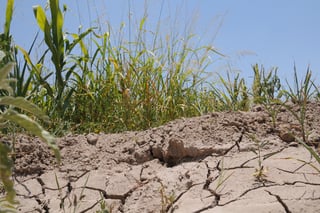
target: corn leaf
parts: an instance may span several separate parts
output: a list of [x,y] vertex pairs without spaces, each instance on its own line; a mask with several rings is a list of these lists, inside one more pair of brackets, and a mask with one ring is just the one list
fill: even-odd
[[0,89],[1,89],[5,90],[9,92],[10,95],[11,93],[12,95],[13,91],[9,84],[11,82],[15,80],[11,79],[8,79],[7,77],[12,69],[14,65],[14,63],[9,63],[4,66],[4,67],[0,69]]
[[39,118],[43,119],[43,120],[48,122],[49,121],[49,117],[43,112],[42,112],[40,108],[39,108],[34,104],[26,100],[22,97],[17,97],[5,96],[0,98],[0,105],[11,105],[15,107],[19,108],[27,112],[29,112],[38,117]]
[[10,152],[11,152],[10,148],[6,145],[2,143],[0,143],[0,180],[2,180],[4,188],[7,193],[6,196],[6,200],[10,203],[14,203],[15,193],[13,185],[14,185],[12,180],[11,179],[12,172],[11,171],[13,164],[12,160],[8,157]]
[[46,25],[49,25],[48,21],[46,17],[45,12],[43,9],[40,5],[37,5],[33,7],[33,11],[36,19],[37,21],[37,23],[40,29],[41,29],[44,33]]
[[14,4],[14,0],[7,0],[6,17],[4,31],[5,36],[9,37],[10,31],[10,27],[12,19],[13,9]]
[[56,147],[55,139],[52,135],[41,127],[37,122],[33,120],[29,117],[23,114],[21,114],[12,109],[8,109],[0,116],[7,120],[11,121],[17,124],[26,129],[26,130],[39,137],[52,149],[58,161],[59,163],[61,159],[61,157],[59,151],[57,145]]
[[320,165],[320,157],[313,148],[308,145],[300,139],[296,137],[297,141],[305,147],[308,151],[316,160]]
[[[46,16],[45,12],[41,6],[37,5],[33,7],[33,11],[38,25],[40,29],[44,32],[45,36],[44,38],[46,43],[52,52],[54,49],[52,41],[51,32],[50,33],[51,28],[49,23],[46,17]],[[53,52],[54,55],[57,52]]]

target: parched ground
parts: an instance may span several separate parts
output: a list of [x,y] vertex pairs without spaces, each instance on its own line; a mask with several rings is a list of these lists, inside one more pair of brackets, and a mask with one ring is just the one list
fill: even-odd
[[[264,108],[256,105],[250,112],[232,112],[214,113],[198,117],[175,120],[163,126],[139,132],[127,132],[120,134],[104,134],[68,135],[57,140],[62,156],[62,164],[57,166],[50,150],[37,139],[21,135],[16,142],[15,186],[18,196],[20,212],[95,212],[105,205],[109,212],[139,213],[160,212],[189,213],[204,212],[208,213],[259,212],[320,212],[320,180],[319,165],[306,149],[296,142],[290,133],[301,136],[301,126],[288,110],[281,108],[277,117],[276,128],[272,128],[271,118]],[[320,141],[320,103],[309,103],[306,118],[306,126],[309,142],[317,148]],[[299,114],[299,106],[293,106],[294,110]],[[259,174],[259,160],[261,164],[261,171]]]

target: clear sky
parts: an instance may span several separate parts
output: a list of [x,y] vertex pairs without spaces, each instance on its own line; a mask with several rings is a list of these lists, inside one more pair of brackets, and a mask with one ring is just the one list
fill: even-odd
[[[76,32],[81,23],[84,29],[97,24],[98,16],[101,24],[109,23],[115,28],[119,28],[122,21],[128,24],[129,4],[131,9],[130,14],[135,20],[139,20],[143,15],[146,4],[148,8],[148,24],[152,29],[158,21],[161,9],[161,24],[172,26],[175,19],[181,26],[192,23],[193,33],[197,34],[203,43],[211,43],[222,53],[228,56],[216,63],[220,66],[213,65],[207,69],[212,72],[223,72],[229,69],[240,71],[242,76],[250,79],[252,75],[251,65],[256,63],[263,64],[266,69],[275,66],[279,67],[279,75],[283,78],[292,79],[294,61],[300,76],[304,74],[309,64],[315,78],[319,77],[320,65],[320,0],[314,0],[146,0],[60,0],[60,3],[68,6],[66,17],[65,30],[71,32]],[[12,33],[16,43],[27,49],[38,29],[32,11],[32,6],[38,4],[45,6],[46,0],[16,0],[12,28]],[[3,27],[6,0],[0,0],[0,23]]]

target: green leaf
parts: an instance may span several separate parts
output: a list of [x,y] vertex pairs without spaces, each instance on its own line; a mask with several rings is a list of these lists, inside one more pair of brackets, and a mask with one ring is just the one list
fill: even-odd
[[2,51],[0,50],[0,61],[4,60],[2,59],[7,55]]
[[46,24],[47,25],[49,25],[48,21],[46,17],[45,11],[43,9],[40,5],[35,5],[37,6],[33,6],[33,11],[39,27],[44,33],[45,31]]
[[305,147],[309,152],[316,160],[320,165],[320,156],[316,153],[318,152],[315,152],[313,148],[312,148],[300,139],[296,137],[297,141]]
[[53,150],[58,162],[60,162],[61,158],[59,150],[55,142],[55,137],[54,137],[48,132],[41,127],[37,122],[33,120],[29,117],[23,114],[21,114],[11,109],[9,109],[2,114],[2,117],[7,120],[11,121],[17,124],[26,129],[26,130],[39,137]]
[[17,45],[16,44],[16,48],[20,50],[21,51],[23,55],[25,60],[29,65],[34,66],[27,51],[25,50],[21,47]]
[[15,107],[19,108],[23,110],[31,113],[39,118],[43,119],[45,121],[49,122],[49,118],[45,113],[41,111],[41,109],[36,106],[36,105],[26,100],[22,97],[16,97],[6,96],[0,98],[0,105],[11,105]]
[[59,61],[61,56],[62,58],[64,53],[63,33],[63,22],[64,22],[62,13],[59,7],[59,1],[57,0],[50,0],[50,8],[52,20],[52,25],[51,23],[52,31],[52,36],[54,45],[57,49],[57,55]]
[[71,34],[75,41],[78,41],[80,45],[81,49],[82,52],[85,58],[86,59],[90,58],[89,57],[89,54],[87,49],[82,39],[79,39],[79,35],[75,34]]
[[51,28],[49,23],[46,17],[46,16],[45,12],[41,6],[37,5],[33,7],[33,11],[39,27],[44,33],[45,34],[44,38],[46,43],[50,49],[53,53],[54,54],[55,54],[52,40],[51,34],[50,32]]
[[[90,28],[88,29],[84,32],[79,35],[75,34],[71,34],[71,35],[74,39],[71,44],[70,44],[66,46],[66,51],[68,55],[78,43],[81,42],[83,43],[83,39],[90,33],[94,31],[92,30],[95,28]],[[81,48],[83,48],[82,45]]]
[[7,78],[14,65],[14,63],[9,63],[4,66],[4,67],[0,69],[0,89],[1,89],[5,90],[9,92],[9,94],[13,94],[13,91],[9,84],[10,82],[14,81],[13,79],[9,79]]
[[9,147],[3,143],[0,142],[0,180],[2,180],[4,187],[5,191],[7,192],[6,196],[6,200],[10,203],[13,204],[14,202],[15,194],[13,181],[11,179],[12,172],[11,171],[13,164],[12,160],[8,157],[11,151]]
[[[7,77],[12,69],[14,65],[14,63],[10,63],[6,64],[1,70],[0,68],[0,82],[5,82],[7,79]],[[2,85],[1,83],[0,86]]]
[[10,31],[10,27],[12,19],[13,9],[14,4],[14,0],[7,0],[6,17],[4,31],[4,35],[7,37],[9,37]]
[[146,17],[143,17],[140,22],[139,31],[142,31],[144,25],[146,20]]

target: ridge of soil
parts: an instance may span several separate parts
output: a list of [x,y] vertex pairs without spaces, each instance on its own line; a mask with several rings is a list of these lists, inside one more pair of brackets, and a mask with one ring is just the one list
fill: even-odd
[[[95,212],[101,208],[101,203],[105,203],[110,212],[256,212],[320,212],[320,174],[310,163],[319,169],[319,165],[311,156],[309,152],[295,141],[293,134],[301,138],[301,128],[298,122],[287,109],[281,108],[276,120],[277,127],[273,128],[270,116],[262,106],[254,106],[250,112],[218,112],[198,117],[178,119],[162,126],[144,131],[128,132],[116,134],[103,134],[67,135],[58,139],[57,143],[62,155],[62,164],[57,166],[51,151],[38,138],[22,135],[17,136],[14,175],[20,212]],[[309,143],[318,150],[320,141],[320,102],[308,103],[305,126]],[[261,149],[261,161],[263,168],[259,177],[259,154],[258,143],[266,143]],[[292,105],[294,111],[299,112],[299,106]]]

